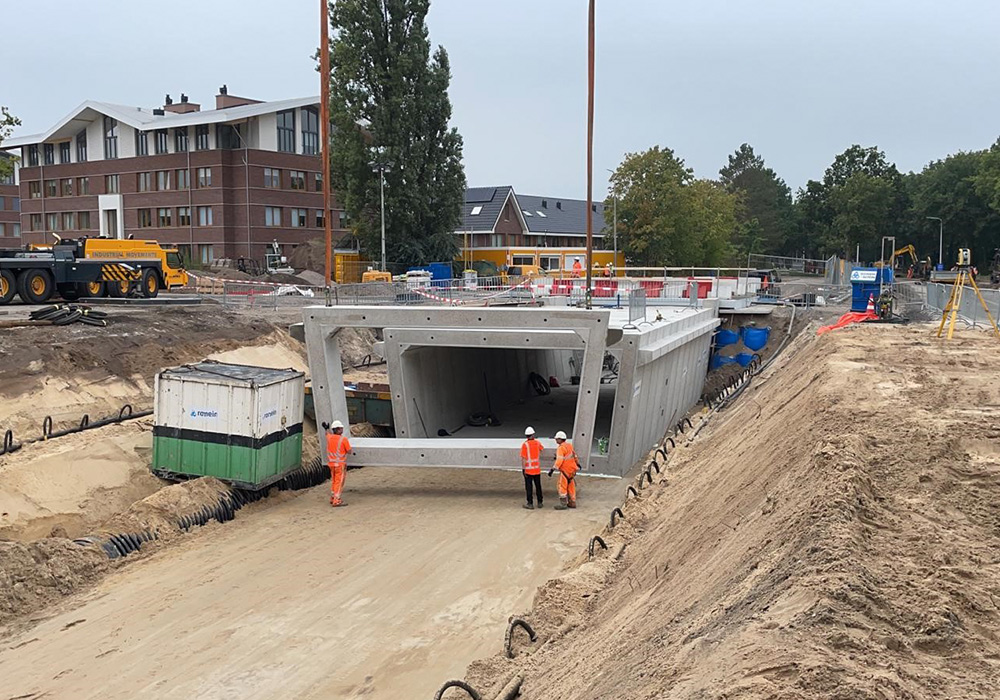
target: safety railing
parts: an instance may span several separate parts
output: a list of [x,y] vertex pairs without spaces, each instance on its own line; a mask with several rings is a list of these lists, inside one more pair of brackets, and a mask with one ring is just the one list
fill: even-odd
[[[330,288],[236,280],[213,280],[210,285],[202,285],[201,292],[231,307],[257,309],[271,309],[319,304],[335,306],[380,305],[490,305],[550,298],[565,298],[569,304],[583,302],[587,293],[586,280],[582,278],[559,279],[547,276],[524,277],[487,277],[433,280],[419,279],[343,284],[336,284]],[[769,297],[767,289],[761,290],[762,280],[755,277],[706,274],[688,275],[677,272],[705,273],[710,270],[695,268],[667,271],[678,276],[664,275],[657,277],[597,277],[592,280],[591,297],[598,304],[624,306],[635,296],[642,295],[644,304],[689,304],[696,307],[701,301]]]
[[[966,286],[963,291],[958,310],[958,316],[974,327],[979,326],[989,326],[989,322],[982,304],[971,286]],[[926,304],[928,308],[939,313],[943,313],[951,297],[954,284],[928,283],[923,285],[926,289]],[[994,320],[1000,319],[1000,289],[984,289],[980,286],[980,292],[987,307]]]

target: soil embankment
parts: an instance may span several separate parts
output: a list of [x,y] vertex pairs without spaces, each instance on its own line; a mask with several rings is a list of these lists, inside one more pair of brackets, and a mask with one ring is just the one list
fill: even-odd
[[567,699],[836,698],[995,698],[1000,684],[1000,556],[1000,428],[1000,347],[986,335],[967,331],[950,344],[931,337],[928,326],[861,326],[819,338],[803,337],[727,412],[714,418],[695,443],[674,452],[663,485],[651,487],[624,509],[628,520],[609,535],[609,550],[540,588],[527,618],[541,635],[536,646],[518,638],[518,659],[491,658],[471,665],[467,678],[483,690],[502,684],[515,670],[524,673],[523,698]]

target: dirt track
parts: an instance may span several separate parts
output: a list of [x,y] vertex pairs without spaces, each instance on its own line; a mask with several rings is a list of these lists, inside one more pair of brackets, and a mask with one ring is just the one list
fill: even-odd
[[526,676],[522,697],[528,700],[741,698],[747,700],[815,698],[846,700],[997,699],[1000,682],[1000,433],[1000,343],[984,334],[965,330],[950,344],[932,338],[928,325],[856,327],[819,338],[803,337],[734,407],[713,422],[693,446],[676,451],[664,483],[625,508],[628,521],[608,542],[619,560],[605,555],[542,587],[528,616],[542,636],[539,645],[513,662],[494,656],[472,665],[467,676],[483,691],[517,669]]
[[91,592],[65,601],[38,623],[4,636],[0,656],[3,697],[96,699],[129,698],[411,698],[429,697],[444,680],[460,673],[473,658],[491,653],[501,645],[507,616],[529,603],[536,587],[582,551],[589,535],[600,528],[625,487],[619,480],[588,480],[582,484],[581,509],[556,513],[553,481],[546,480],[547,507],[539,512],[520,509],[524,487],[519,473],[369,469],[349,473],[346,509],[331,510],[324,487],[282,497],[223,526],[213,525],[175,545],[116,571]]

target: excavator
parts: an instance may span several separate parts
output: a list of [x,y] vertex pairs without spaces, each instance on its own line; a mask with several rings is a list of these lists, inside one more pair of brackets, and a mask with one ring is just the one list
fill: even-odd
[[[917,255],[915,248],[911,243],[894,251],[892,258],[895,272],[897,276],[901,276],[905,273],[906,278],[911,279],[929,280],[933,269],[933,265],[931,259],[920,260]],[[905,255],[910,257],[911,263],[907,268]]]

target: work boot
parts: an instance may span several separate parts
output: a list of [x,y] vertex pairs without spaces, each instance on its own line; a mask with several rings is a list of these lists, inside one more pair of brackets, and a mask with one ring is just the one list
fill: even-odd
[[541,509],[542,507],[543,509],[543,505],[542,501],[539,501],[537,505],[537,508]]
[[556,510],[564,510],[568,508],[567,502],[565,498],[560,498],[560,503],[553,508]]
[[339,498],[331,498],[330,502],[332,507],[340,507],[348,505]]
[[533,510],[534,508],[533,504],[529,503],[527,503],[522,506],[524,509]]
[[574,509],[578,506],[577,505],[575,500],[569,500],[567,506],[569,508]]

